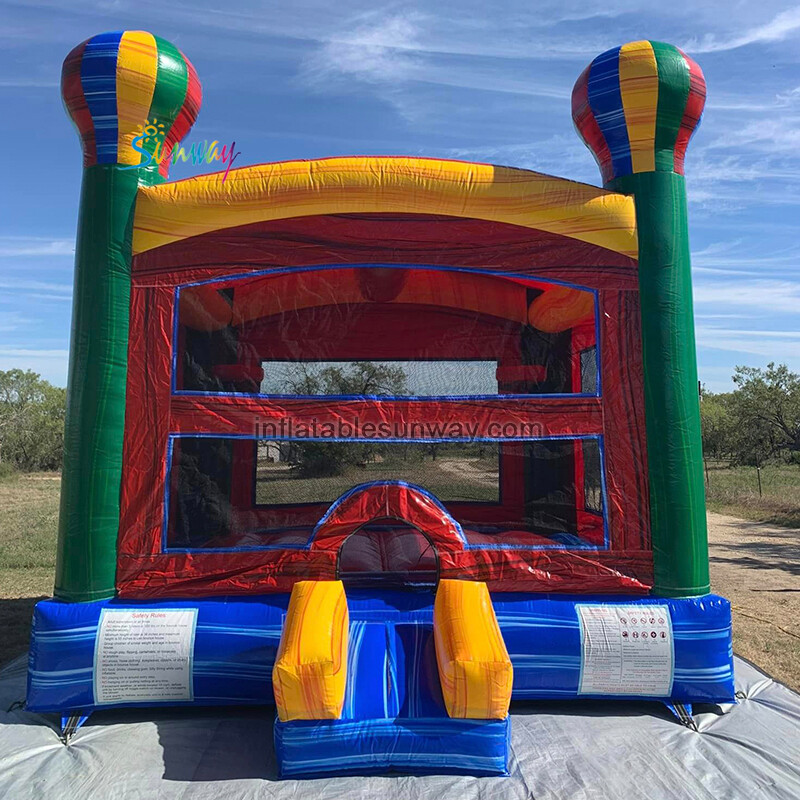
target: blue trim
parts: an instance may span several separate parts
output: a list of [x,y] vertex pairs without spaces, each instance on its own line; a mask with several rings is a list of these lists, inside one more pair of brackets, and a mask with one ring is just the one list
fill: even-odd
[[[585,439],[602,438],[603,434],[563,434],[564,435],[504,437],[435,437],[422,439],[400,438],[332,437],[314,437],[268,436],[265,440],[295,441],[306,442],[349,442],[368,443],[372,442],[383,443],[439,443],[476,442],[480,441],[493,442],[518,442]],[[213,438],[260,439],[258,435],[250,434],[217,432],[174,432],[169,434],[169,438]]]
[[464,546],[468,549],[468,543],[460,523],[452,517],[436,496],[424,488],[409,482],[397,480],[367,482],[354,486],[334,501],[322,517],[313,528],[309,541],[309,546],[313,542],[320,527],[324,525],[335,510],[355,494],[377,486],[398,486],[414,490],[427,498],[453,523]]
[[[456,395],[329,395],[324,394],[316,395],[267,394],[238,392],[205,392],[198,390],[175,390],[172,395],[179,396],[193,396],[226,398],[231,397],[239,397],[274,400],[311,400],[321,402],[328,400],[337,401],[341,400],[384,401],[394,402],[415,401],[433,402],[448,401],[492,401],[510,399],[524,400],[533,398],[538,399],[595,399],[600,395],[585,393],[556,393],[534,394]],[[287,362],[291,363],[314,363],[312,362]]]
[[[369,400],[381,402],[410,401],[484,400],[545,398],[550,399],[573,398],[601,398],[600,329],[599,290],[572,283],[550,279],[543,279],[517,273],[455,267],[445,267],[423,264],[393,264],[369,263],[365,264],[329,264],[301,267],[284,267],[213,278],[176,286],[174,290],[171,391],[174,396],[243,397],[277,400],[295,399],[304,400]],[[186,288],[218,283],[225,283],[263,276],[349,268],[411,269],[486,275],[499,278],[511,278],[529,282],[535,282],[568,287],[592,293],[594,298],[596,340],[597,344],[597,387],[595,393],[495,394],[491,395],[332,395],[269,394],[234,392],[211,392],[177,389],[176,381],[177,369],[180,290]]]
[[600,315],[601,313],[599,301],[599,292],[595,292],[595,350],[596,376],[596,380],[595,395],[586,395],[589,396],[602,397],[602,381],[601,360],[600,356],[601,348],[602,331],[600,323]]
[[256,552],[274,550],[306,550],[309,548],[305,545],[294,545],[289,544],[285,545],[238,546],[209,548],[200,547],[190,548],[167,548],[164,552],[165,554],[176,553],[191,553],[195,554],[202,553],[225,553],[248,552]]
[[76,722],[72,730],[73,735],[80,727],[82,727],[89,718],[92,712],[90,711],[86,713],[73,714],[70,712],[66,712],[61,715],[61,721],[60,725],[62,739],[65,735],[71,718],[76,717]]
[[[600,469],[601,491],[603,506],[601,514],[602,514],[604,533],[604,541],[603,550],[608,550],[610,547],[610,533],[608,521],[608,512],[609,506],[607,492],[605,460],[605,450],[604,437],[601,435],[594,437],[585,437],[588,438],[597,438],[600,461]],[[585,469],[585,461],[584,463],[584,471]]]
[[496,270],[475,269],[468,267],[459,267],[423,264],[417,263],[393,263],[371,262],[367,263],[337,263],[303,266],[271,268],[268,269],[209,278],[199,281],[182,284],[178,288],[185,288],[209,284],[226,282],[272,274],[283,274],[345,268],[420,269],[448,272],[478,273],[498,277],[516,278],[527,281],[540,282],[574,288],[596,293],[598,290],[570,282],[549,278],[545,279],[519,273]]
[[171,497],[170,489],[173,460],[173,443],[176,438],[183,438],[179,435],[173,434],[169,434],[167,444],[166,467],[165,479],[163,512],[162,531],[162,552],[169,552],[168,543],[168,535],[169,517]]
[[258,479],[259,442],[254,442],[252,447],[253,453],[253,466],[251,478],[251,506],[254,508],[259,508],[262,504],[257,503]]
[[183,390],[177,391],[177,362],[179,351],[178,343],[179,323],[180,286],[174,288],[173,293],[174,297],[172,335],[172,355],[171,360],[172,366],[170,382],[171,390],[172,395],[183,394]]
[[[504,550],[527,551],[551,550],[570,551],[599,551],[608,550],[610,545],[610,534],[608,522],[608,501],[605,474],[605,456],[603,434],[563,435],[536,437],[496,438],[481,437],[469,439],[374,439],[352,438],[335,439],[325,438],[269,437],[279,441],[358,442],[395,442],[400,443],[469,441],[507,442],[518,441],[525,442],[566,440],[570,441],[596,439],[600,453],[601,487],[603,502],[603,513],[604,543],[602,547],[594,545],[568,545],[564,544],[538,545],[470,544],[467,539],[459,522],[453,518],[437,497],[422,487],[405,481],[374,481],[356,485],[335,500],[316,524],[304,545],[271,545],[222,548],[169,548],[167,537],[171,496],[170,491],[173,449],[173,440],[183,438],[252,439],[258,438],[250,434],[204,433],[170,433],[168,437],[167,454],[167,470],[165,480],[162,533],[162,553],[185,553],[244,552],[267,550],[309,550],[318,529],[335,509],[356,491],[375,485],[398,485],[414,489],[430,499],[455,524],[465,550]],[[552,535],[567,534],[556,530]]]

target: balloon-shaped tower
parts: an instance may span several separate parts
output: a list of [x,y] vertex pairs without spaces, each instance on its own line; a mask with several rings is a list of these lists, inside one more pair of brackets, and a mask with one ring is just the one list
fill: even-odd
[[699,66],[675,46],[653,41],[636,41],[598,55],[579,78],[572,92],[572,113],[577,130],[595,156],[607,189],[635,196],[639,248],[639,272],[651,518],[655,576],[654,593],[669,596],[701,595],[709,591],[707,544],[698,389],[686,201],[683,165],[687,143],[699,123],[705,100],[705,82]]
[[76,253],[75,283],[57,569],[55,595],[65,600],[86,601],[114,595],[114,586],[127,374],[132,219],[138,187],[165,181],[170,158],[150,159],[157,147],[162,155],[185,136],[198,116],[202,90],[192,65],[174,45],[145,31],[127,31],[99,34],[78,45],[65,59],[62,74],[62,98],[82,140],[84,169]]

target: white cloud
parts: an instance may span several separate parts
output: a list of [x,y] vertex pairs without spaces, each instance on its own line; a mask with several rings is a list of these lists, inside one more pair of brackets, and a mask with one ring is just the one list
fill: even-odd
[[737,149],[746,148],[763,151],[773,156],[783,153],[792,156],[796,155],[800,141],[800,116],[792,114],[779,113],[775,113],[743,125],[736,126],[708,147],[718,149]]
[[797,271],[800,266],[800,246],[796,245],[774,250],[765,254],[763,249],[755,253],[748,251],[740,237],[729,241],[712,243],[701,250],[692,252],[692,264],[695,271],[699,272],[748,276],[764,275],[769,272],[784,273],[788,270]]
[[34,321],[26,317],[20,311],[12,311],[10,312],[0,312],[0,331],[5,333],[18,330],[31,324]]
[[694,288],[694,301],[696,306],[713,305],[716,311],[721,312],[731,307],[749,310],[765,310],[775,314],[782,313],[794,315],[800,322],[800,283],[783,280],[741,280],[734,282],[716,283],[696,282]]
[[741,320],[749,317],[738,313],[694,313],[695,321],[702,320],[708,321],[709,320]]
[[453,148],[447,152],[447,157],[473,160],[513,166],[562,177],[570,176],[572,179],[596,184],[599,180],[599,172],[593,157],[574,133],[556,135],[543,139],[506,145],[489,145],[470,148]]
[[748,99],[743,96],[737,97],[727,97],[714,93],[709,96],[703,113],[724,111],[737,112],[759,113],[765,111],[771,110],[775,108],[776,102],[766,102],[762,99]]
[[58,81],[43,79],[4,78],[0,78],[0,88],[56,88],[60,85]]
[[790,107],[797,103],[800,103],[800,86],[784,92],[779,92],[776,96],[776,104],[781,107]]
[[6,280],[0,280],[0,289],[15,291],[30,292],[42,292],[65,296],[71,296],[73,289],[72,285],[53,283],[45,281],[31,280]]
[[706,53],[727,51],[753,44],[780,41],[785,39],[800,29],[800,6],[796,6],[778,14],[767,23],[754,26],[740,33],[725,37],[718,36],[714,34],[707,34],[700,39],[692,39],[685,44],[684,49],[693,53]]
[[70,302],[72,299],[71,295],[65,294],[62,295],[32,292],[28,292],[24,295],[28,298],[59,303]]
[[419,58],[419,44],[417,39],[423,16],[416,11],[405,14],[393,14],[382,17],[374,16],[351,32],[332,37],[304,63],[303,76],[309,83],[319,83],[330,77],[348,77],[371,83],[394,83],[423,75],[423,65]]
[[800,182],[800,160],[790,142],[797,137],[795,132],[783,124],[767,132],[762,131],[749,140],[741,131],[749,126],[745,120],[738,120],[738,127],[728,135],[722,134],[710,143],[690,151],[687,160],[687,186],[689,203],[715,215],[761,206],[783,206],[800,204],[800,191],[796,188]]
[[[567,38],[561,44],[534,31],[544,23],[541,17],[527,16],[518,20],[516,26],[500,21],[491,30],[482,22],[435,7],[438,15],[416,11],[398,12],[380,10],[361,15],[349,23],[346,30],[326,35],[303,61],[298,77],[301,84],[321,92],[333,89],[352,92],[363,91],[365,86],[395,108],[406,120],[415,121],[431,112],[441,112],[440,99],[425,99],[422,85],[558,100],[568,105],[573,80],[554,80],[546,69],[521,69],[518,60],[532,61],[553,58],[589,58],[605,48],[599,43],[589,43],[583,38]],[[575,20],[608,16],[602,12],[577,13]]]
[[54,256],[73,255],[75,250],[75,244],[74,239],[61,239],[30,237],[0,236],[0,257]]
[[734,366],[723,366],[703,363],[703,356],[706,354],[701,351],[698,366],[699,377],[700,381],[707,390],[714,392],[727,392],[733,389],[732,375],[734,371]]
[[[696,284],[694,291],[697,324],[695,333],[703,362],[702,349],[740,354],[744,362],[753,361],[749,357],[756,356],[761,359],[787,362],[800,361],[800,284],[791,281],[771,280],[744,280]],[[710,254],[726,252],[724,248],[713,245],[706,249]],[[774,327],[768,329],[753,326],[763,322]]]
[[744,329],[738,328],[728,329],[712,327],[701,328],[702,332],[720,336],[753,337],[757,339],[795,340],[800,342],[800,331],[780,331],[757,329]]
[[759,356],[767,359],[784,362],[790,359],[800,359],[800,333],[796,334],[784,331],[725,329],[702,326],[696,327],[697,346],[710,349]]

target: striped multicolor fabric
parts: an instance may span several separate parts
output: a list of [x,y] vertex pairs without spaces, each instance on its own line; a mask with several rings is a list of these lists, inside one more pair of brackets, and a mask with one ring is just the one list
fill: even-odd
[[572,113],[577,130],[598,161],[604,182],[633,173],[659,171],[683,173],[684,156],[689,139],[699,123],[705,100],[705,82],[699,66],[683,52],[672,45],[644,40],[629,43],[599,55],[580,76],[573,90]]
[[[125,31],[100,34],[80,44],[67,57],[62,68],[62,95],[68,111],[80,134],[84,152],[84,168],[99,164],[139,165],[144,157],[131,144],[149,122],[159,133],[138,145],[152,152],[163,141],[162,150],[167,152],[186,135],[198,114],[201,100],[201,86],[192,65],[180,51],[168,42],[145,31]],[[154,162],[148,172],[166,178],[169,159],[163,158],[160,166]]]

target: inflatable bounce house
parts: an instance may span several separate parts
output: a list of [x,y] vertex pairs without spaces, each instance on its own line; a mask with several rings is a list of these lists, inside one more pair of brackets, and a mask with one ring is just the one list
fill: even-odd
[[602,53],[581,75],[573,91],[573,121],[601,167],[604,189],[505,166],[411,157],[348,157],[231,168],[235,152],[221,152],[224,171],[167,183],[168,155],[187,135],[200,109],[200,85],[191,63],[173,45],[144,31],[96,35],[73,50],[63,65],[62,96],[83,142],[84,168],[77,250],[66,440],[55,596],[36,607],[30,658],[28,709],[62,714],[67,735],[94,710],[125,706],[275,704],[275,755],[283,777],[378,772],[505,774],[508,768],[512,700],[644,698],[665,703],[689,725],[692,703],[734,702],[729,603],[710,593],[683,157],[704,105],[705,87],[700,67],[673,45],[641,40]]

